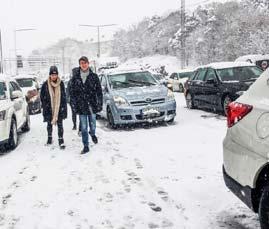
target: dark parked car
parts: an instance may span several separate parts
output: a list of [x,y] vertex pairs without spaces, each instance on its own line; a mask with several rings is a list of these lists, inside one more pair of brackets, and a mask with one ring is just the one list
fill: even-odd
[[204,108],[223,112],[226,116],[227,112],[227,108],[229,103],[235,100],[247,90],[255,81],[262,73],[263,71],[259,68],[256,65],[244,62],[226,62],[222,63],[213,63],[206,66],[200,67],[195,71],[195,75],[186,84],[185,96],[186,100],[187,107],[190,109],[195,108]]

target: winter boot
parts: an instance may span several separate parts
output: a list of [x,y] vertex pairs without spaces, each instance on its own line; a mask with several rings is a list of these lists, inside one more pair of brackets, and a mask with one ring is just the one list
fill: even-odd
[[88,146],[84,146],[83,151],[82,149],[81,154],[85,154],[89,152],[89,147]]
[[66,145],[65,147],[64,140],[63,139],[59,139],[59,145],[60,149],[65,149]]
[[52,143],[52,137],[50,136],[48,136],[47,145],[51,145]]
[[72,129],[73,130],[77,130],[77,128],[75,124]]
[[96,135],[92,135],[94,136],[91,136],[92,140],[94,143],[94,144],[98,144],[98,137],[97,139]]

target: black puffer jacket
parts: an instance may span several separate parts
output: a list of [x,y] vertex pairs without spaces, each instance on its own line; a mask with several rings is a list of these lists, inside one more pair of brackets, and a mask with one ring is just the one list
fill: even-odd
[[[42,106],[43,112],[44,122],[48,122],[52,121],[52,115],[51,100],[48,87],[48,81],[46,81],[42,86],[40,95],[41,99]],[[61,99],[59,112],[58,116],[58,120],[62,120],[67,118],[67,105],[65,87],[63,81],[60,85],[61,89]]]
[[101,111],[102,111],[103,99],[102,89],[101,86],[100,81],[97,75],[90,70],[89,76],[87,78],[85,84],[83,84],[83,83],[80,72],[80,68],[76,68],[72,70],[73,76],[71,80],[70,95],[70,100],[74,101],[74,107],[77,114],[82,115],[87,115],[91,114],[91,109],[95,114]]

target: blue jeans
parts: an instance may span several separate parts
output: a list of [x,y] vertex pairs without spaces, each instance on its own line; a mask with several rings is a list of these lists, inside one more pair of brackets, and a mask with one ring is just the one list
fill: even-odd
[[96,114],[91,114],[93,115],[79,115],[80,121],[80,125],[82,137],[82,141],[84,145],[85,146],[89,146],[89,138],[88,125],[90,128],[90,132],[91,136],[94,136],[96,132]]

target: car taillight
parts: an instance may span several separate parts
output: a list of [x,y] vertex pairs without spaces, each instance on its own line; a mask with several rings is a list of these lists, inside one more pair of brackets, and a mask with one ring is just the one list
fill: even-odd
[[253,107],[254,106],[239,103],[237,102],[233,102],[228,105],[228,111],[227,120],[228,128],[230,128],[235,125],[235,124],[241,120],[248,114],[252,111]]

